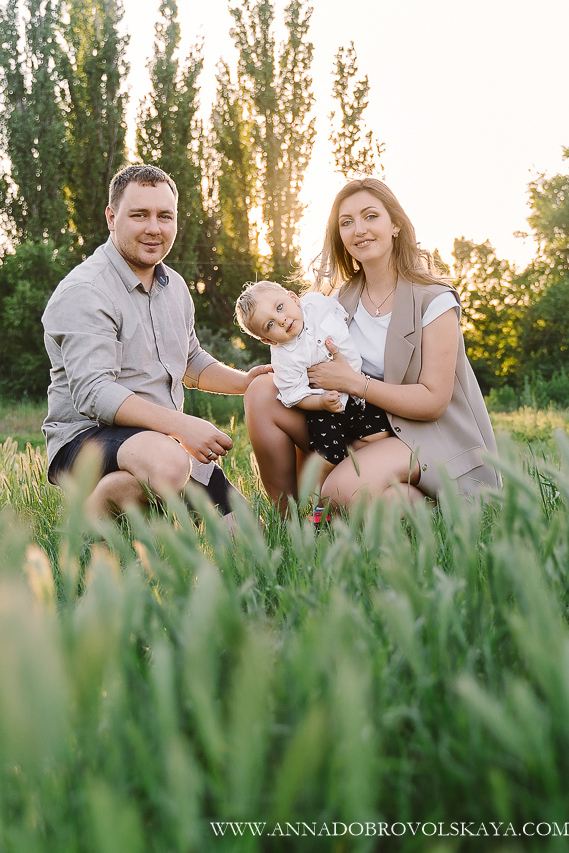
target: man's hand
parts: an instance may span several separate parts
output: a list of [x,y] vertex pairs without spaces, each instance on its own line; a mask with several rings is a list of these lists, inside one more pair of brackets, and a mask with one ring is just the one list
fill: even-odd
[[344,411],[344,406],[340,398],[339,392],[332,390],[330,390],[319,396],[322,402],[322,407],[323,409],[332,413],[340,413]]
[[184,415],[184,419],[180,428],[171,434],[178,439],[187,452],[199,461],[205,463],[217,460],[220,456],[224,456],[233,448],[233,443],[230,437],[219,430],[210,422],[194,416]]
[[244,394],[251,382],[259,375],[272,371],[271,365],[258,365],[245,372],[232,368],[220,362],[214,362],[206,367],[200,374],[197,388],[201,390],[226,394]]
[[247,372],[245,376],[246,386],[248,387],[251,382],[258,376],[267,373],[273,373],[273,368],[269,363],[264,365],[257,365],[252,368]]

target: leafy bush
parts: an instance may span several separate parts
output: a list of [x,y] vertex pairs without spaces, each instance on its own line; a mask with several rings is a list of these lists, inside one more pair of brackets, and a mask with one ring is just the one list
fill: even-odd
[[492,388],[485,399],[489,412],[513,412],[522,406],[542,410],[552,407],[556,409],[569,409],[569,374],[564,371],[556,371],[548,381],[538,372],[530,377],[525,377],[521,393],[507,385],[500,387]]
[[508,385],[498,388],[492,388],[485,400],[489,412],[514,412],[519,406],[519,397],[517,392]]
[[539,408],[545,408],[550,405],[559,408],[569,409],[569,375],[564,371],[555,371],[549,380],[545,380],[539,373],[535,376],[531,384],[532,393],[534,404]]
[[24,396],[36,399],[45,395],[49,380],[50,363],[44,346],[41,318],[49,297],[58,283],[66,274],[74,263],[67,252],[56,249],[50,241],[38,243],[25,243],[18,246],[13,254],[4,255],[0,268],[0,362],[2,366],[0,377],[0,393],[7,399],[18,399]]

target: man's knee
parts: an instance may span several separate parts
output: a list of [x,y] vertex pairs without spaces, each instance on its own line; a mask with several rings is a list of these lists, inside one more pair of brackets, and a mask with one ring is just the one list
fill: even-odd
[[172,446],[166,445],[163,452],[156,452],[156,456],[149,460],[149,471],[148,482],[152,489],[160,494],[166,492],[181,493],[186,485],[190,476],[192,465],[190,456],[178,442],[170,440]]
[[189,480],[192,466],[191,460],[188,454],[184,449],[180,447],[180,454],[175,454],[159,463],[158,467],[154,475],[151,479],[151,485],[154,481],[157,492],[168,491],[175,493],[181,493]]
[[148,484],[152,490],[160,494],[165,492],[180,493],[184,488],[189,478],[191,471],[191,459],[186,450],[175,440],[159,433],[145,432],[134,436],[126,441],[119,450],[118,463],[121,469],[128,471],[138,480]]

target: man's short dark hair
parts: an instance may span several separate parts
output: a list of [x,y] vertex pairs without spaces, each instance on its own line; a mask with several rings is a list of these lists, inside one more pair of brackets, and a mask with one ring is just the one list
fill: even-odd
[[171,189],[175,199],[177,202],[178,194],[176,185],[172,178],[164,171],[156,166],[143,164],[138,164],[125,167],[114,176],[110,184],[109,193],[109,206],[114,209],[118,206],[128,183],[135,182],[141,185],[155,186],[160,183],[166,183]]

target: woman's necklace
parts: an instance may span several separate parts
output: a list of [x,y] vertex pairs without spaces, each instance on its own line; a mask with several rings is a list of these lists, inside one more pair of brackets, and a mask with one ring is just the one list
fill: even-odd
[[371,298],[371,297],[366,279],[365,283],[365,287],[368,298],[372,305],[375,309],[375,316],[378,317],[380,316],[380,310],[383,305],[391,295],[395,291],[397,284],[393,288],[382,301],[377,307]]

